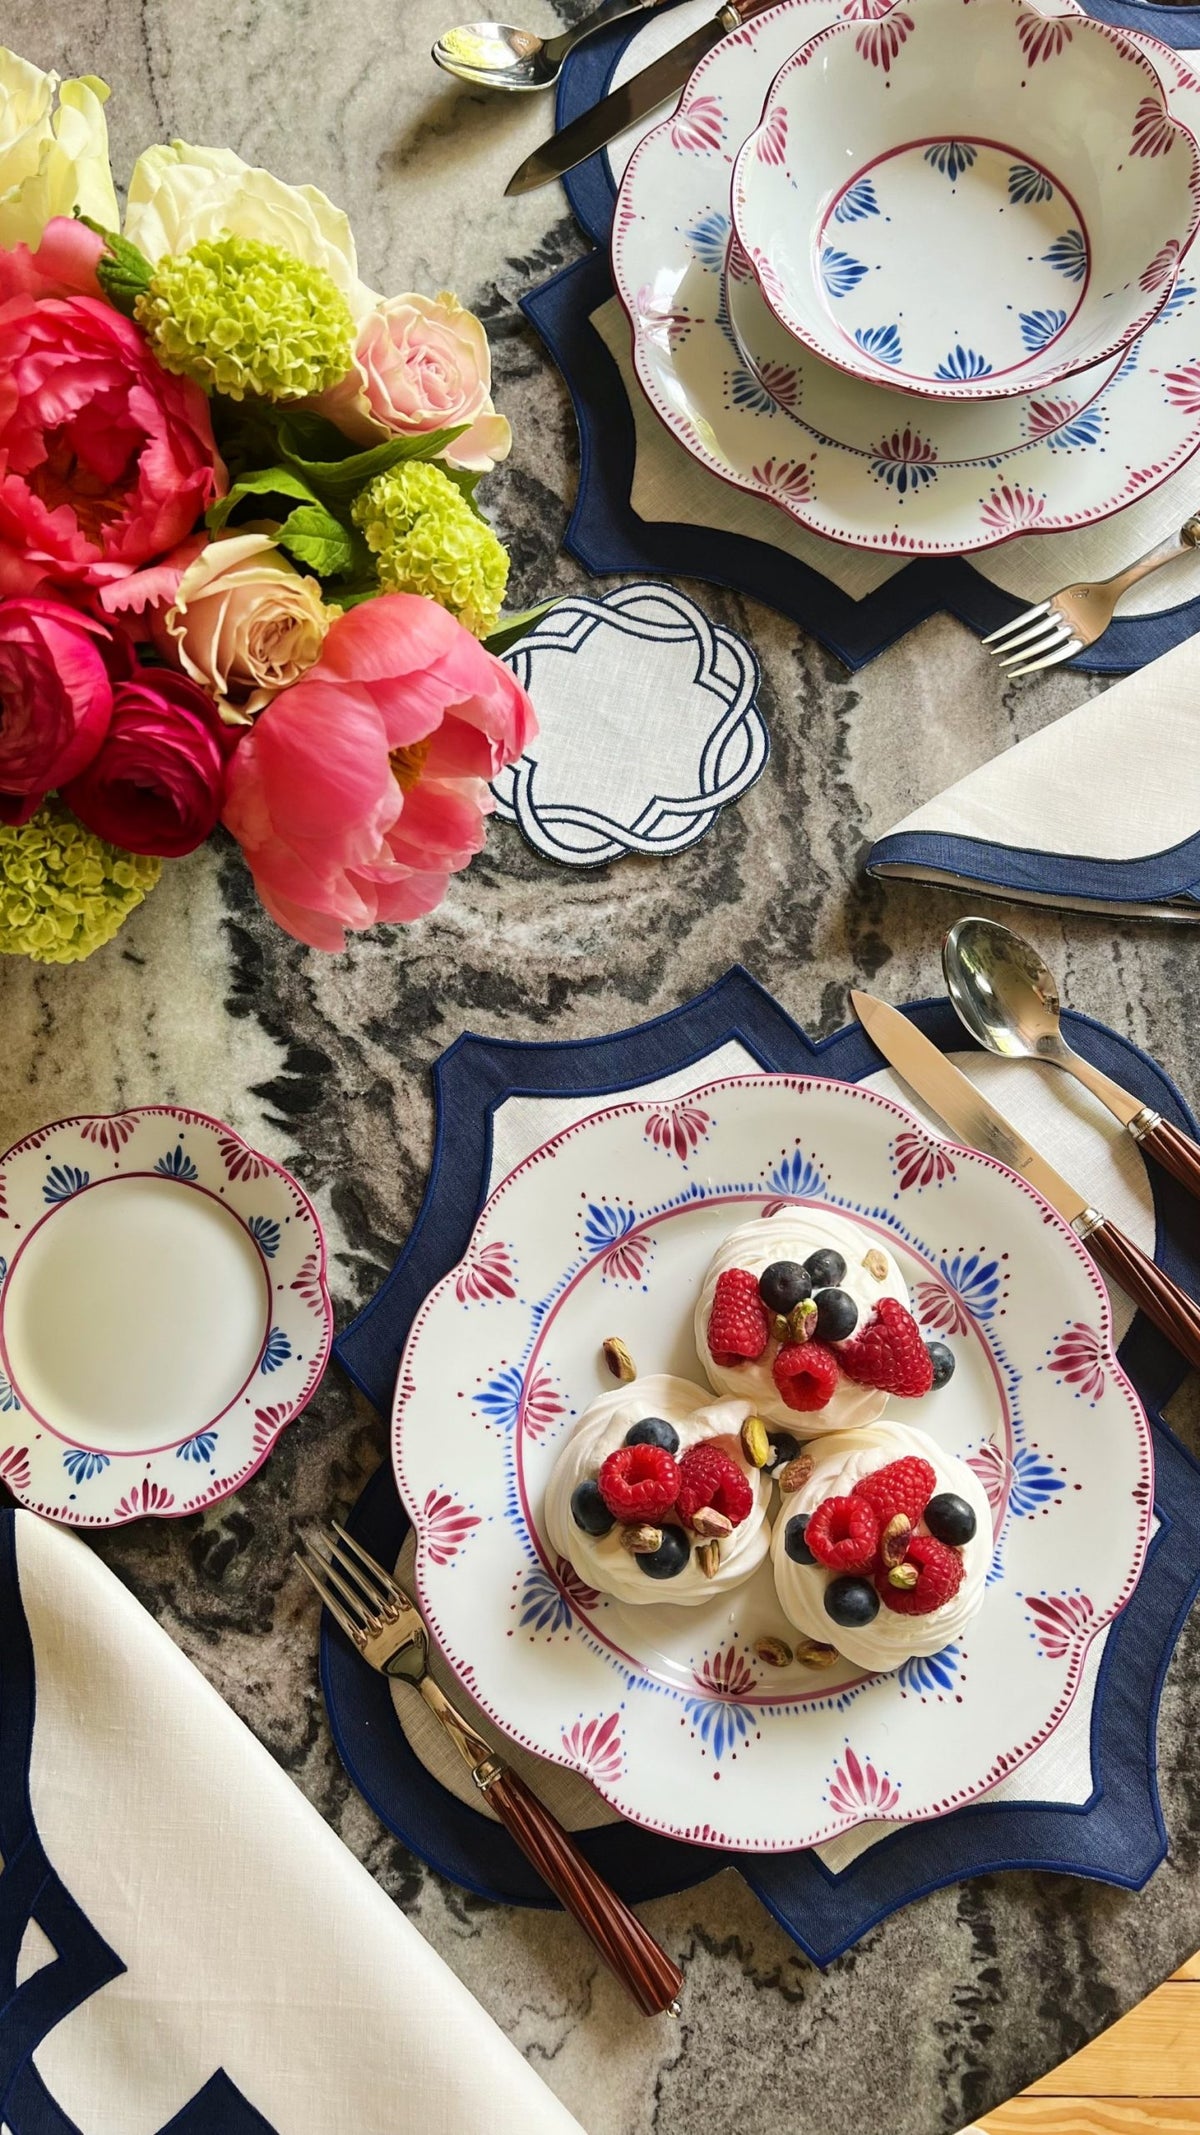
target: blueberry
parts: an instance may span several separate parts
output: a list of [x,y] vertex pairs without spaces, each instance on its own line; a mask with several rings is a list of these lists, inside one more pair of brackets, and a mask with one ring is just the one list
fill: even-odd
[[770,1428],[768,1434],[774,1457],[774,1464],[787,1463],[798,1457],[802,1450],[802,1442],[787,1430]]
[[880,1609],[880,1599],[874,1588],[866,1579],[846,1574],[832,1580],[825,1591],[824,1604],[826,1612],[835,1623],[846,1628],[864,1627],[874,1619]]
[[789,1520],[785,1529],[784,1544],[785,1552],[791,1561],[804,1565],[813,1565],[816,1560],[806,1541],[806,1533],[809,1522],[808,1515],[798,1515]]
[[672,1456],[678,1452],[680,1443],[678,1433],[666,1420],[656,1417],[649,1417],[641,1420],[629,1429],[624,1438],[625,1446],[650,1445],[663,1449]]
[[806,1267],[792,1261],[779,1261],[769,1265],[757,1279],[760,1299],[769,1311],[785,1315],[797,1304],[807,1299],[811,1295],[812,1281]]
[[936,1390],[948,1383],[954,1374],[956,1366],[956,1359],[952,1350],[945,1344],[939,1341],[928,1341],[925,1345],[933,1368],[932,1389]]
[[809,1256],[804,1263],[814,1289],[836,1286],[842,1283],[847,1271],[847,1265],[843,1257],[833,1249],[820,1249]]
[[610,1532],[615,1523],[614,1518],[603,1500],[597,1482],[593,1480],[585,1480],[578,1485],[572,1495],[571,1502],[572,1515],[576,1525],[592,1537],[602,1537]]
[[847,1339],[854,1331],[858,1323],[859,1313],[857,1303],[847,1291],[834,1287],[826,1287],[816,1292],[817,1316],[815,1326],[815,1338],[826,1343]]
[[934,1496],[927,1506],[924,1517],[930,1532],[936,1539],[953,1547],[963,1547],[972,1540],[976,1533],[977,1523],[975,1512],[968,1502],[956,1494],[947,1492]]
[[649,1577],[660,1580],[672,1578],[684,1570],[690,1555],[690,1545],[687,1535],[677,1526],[668,1526],[663,1529],[662,1541],[658,1550],[652,1554],[637,1556],[635,1560],[640,1569]]

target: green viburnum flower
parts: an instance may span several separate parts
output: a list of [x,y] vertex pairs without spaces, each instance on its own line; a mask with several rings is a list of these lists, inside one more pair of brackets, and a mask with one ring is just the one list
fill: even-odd
[[23,826],[0,825],[0,954],[24,955],[41,964],[78,962],[109,941],[161,876],[161,859],[126,854],[92,833],[65,810],[48,802]]
[[496,624],[505,592],[509,567],[508,555],[490,527],[477,516],[452,480],[433,463],[407,460],[375,478],[356,498],[352,515],[375,556],[380,583],[385,590],[422,593],[445,607],[477,637],[486,637]]
[[336,383],[350,370],[355,330],[349,306],[329,274],[272,244],[228,234],[198,241],[186,252],[157,261],[148,289],[137,299],[135,315],[164,367],[239,401],[249,394],[280,401],[299,399]]

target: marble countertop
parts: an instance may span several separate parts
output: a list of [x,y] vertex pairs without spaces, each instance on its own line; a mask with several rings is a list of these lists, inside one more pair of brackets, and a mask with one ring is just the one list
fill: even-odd
[[[465,1027],[502,1036],[585,1036],[672,1008],[740,958],[815,1036],[845,1021],[847,985],[874,981],[895,1000],[940,990],[937,941],[961,906],[948,894],[868,884],[858,870],[867,845],[924,797],[1079,702],[1095,684],[1072,672],[1007,686],[964,628],[936,617],[857,677],[768,610],[708,587],[698,597],[754,643],[774,752],[760,784],[696,848],[668,862],[629,860],[595,873],[553,872],[504,825],[433,917],[324,959],[283,937],[259,911],[239,861],[218,843],[173,868],[111,948],[80,968],[49,971],[10,961],[1,972],[0,1147],[62,1113],[173,1099],[216,1113],[298,1172],[326,1221],[342,1325],[389,1268],[417,1209],[432,1143],[429,1064]],[[127,1527],[97,1545],[594,2135],[682,2135],[683,2129],[908,2135],[955,2129],[1043,2072],[1131,2006],[1199,1941],[1200,1793],[1191,1746],[1200,1727],[1200,1623],[1184,1631],[1165,1691],[1159,1753],[1170,1856],[1142,1895],[1032,1874],[985,1878],[937,1894],[883,1924],[823,1976],[809,1965],[732,1873],[645,1910],[687,1973],[680,2025],[642,2023],[562,1916],[497,1909],[445,1884],[392,1840],[349,1786],[331,1746],[316,1678],[313,1598],[289,1559],[294,1527],[349,1505],[386,1450],[382,1425],[335,1372],[257,1478],[202,1518]],[[447,0],[9,0],[4,41],[41,65],[104,76],[119,181],[141,145],[171,136],[230,145],[288,179],[316,182],[353,215],[365,275],[381,287],[453,288],[485,317],[495,348],[496,396],[517,432],[512,460],[488,486],[489,505],[514,555],[513,606],[587,583],[559,548],[577,475],[575,428],[563,386],[515,307],[522,293],[583,248],[556,186],[507,203],[502,183],[552,119],[540,99],[500,105],[446,82],[426,59]],[[1028,912],[1020,919],[1060,976],[1065,996],[1149,1048],[1195,1100],[1194,939],[1188,931]],[[1200,1446],[1200,1404],[1185,1391],[1171,1417],[1189,1445]],[[525,20],[548,29],[582,7],[521,0]]]

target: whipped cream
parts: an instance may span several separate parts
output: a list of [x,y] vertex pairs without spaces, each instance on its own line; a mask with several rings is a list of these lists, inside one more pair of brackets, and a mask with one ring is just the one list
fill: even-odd
[[580,1481],[594,1479],[607,1456],[623,1444],[628,1429],[649,1416],[668,1421],[678,1433],[681,1454],[698,1441],[727,1436],[736,1441],[744,1419],[755,1410],[748,1400],[713,1401],[706,1391],[669,1374],[642,1376],[595,1401],[585,1412],[552,1471],[544,1502],[543,1529],[553,1548],[570,1562],[581,1579],[598,1590],[629,1604],[698,1604],[745,1582],[765,1559],[770,1542],[767,1513],[771,1490],[770,1478],[728,1447],[755,1490],[755,1505],[745,1521],[721,1542],[721,1562],[715,1577],[705,1578],[692,1555],[684,1569],[671,1579],[650,1578],[621,1544],[619,1525],[602,1537],[589,1536],[576,1525],[571,1513],[571,1497]]
[[[881,1240],[842,1215],[806,1207],[784,1209],[771,1217],[754,1219],[732,1231],[710,1261],[695,1313],[696,1347],[711,1384],[720,1393],[743,1396],[763,1418],[805,1439],[866,1426],[882,1414],[889,1396],[843,1377],[823,1410],[806,1413],[790,1409],[779,1394],[770,1368],[780,1346],[772,1339],[761,1358],[726,1367],[713,1363],[706,1332],[719,1276],[728,1269],[741,1268],[757,1276],[777,1260],[802,1263],[817,1250],[830,1247],[846,1261],[846,1275],[837,1287],[846,1290],[859,1307],[860,1325],[867,1321],[881,1297],[889,1296],[908,1306],[909,1293],[893,1257]],[[868,1252],[881,1252],[888,1266],[885,1276],[878,1280],[863,1263]]]
[[[813,1640],[832,1645],[854,1666],[873,1672],[892,1671],[913,1655],[931,1655],[959,1637],[982,1603],[993,1544],[992,1517],[984,1489],[972,1470],[917,1428],[889,1421],[830,1437],[810,1448],[816,1463],[812,1477],[800,1491],[781,1497],[771,1549],[778,1600],[790,1622]],[[940,1608],[920,1617],[893,1612],[883,1603],[870,1625],[852,1628],[837,1625],[824,1609],[824,1595],[832,1574],[820,1564],[799,1565],[787,1556],[783,1539],[789,1521],[799,1514],[811,1514],[825,1498],[849,1495],[855,1484],[876,1469],[907,1456],[924,1458],[936,1472],[936,1494],[952,1492],[970,1504],[976,1515],[976,1534],[963,1550],[964,1577],[957,1594]]]

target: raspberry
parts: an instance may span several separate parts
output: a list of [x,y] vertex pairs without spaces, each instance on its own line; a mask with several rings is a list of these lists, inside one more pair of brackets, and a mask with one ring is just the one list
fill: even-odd
[[916,1567],[919,1575],[915,1587],[905,1589],[892,1586],[886,1572],[879,1572],[875,1582],[881,1601],[893,1612],[906,1615],[927,1615],[944,1605],[956,1594],[964,1576],[964,1561],[961,1553],[931,1535],[913,1535],[908,1547],[905,1562]]
[[930,1391],[933,1380],[933,1365],[916,1322],[906,1307],[894,1298],[880,1298],[873,1318],[862,1331],[838,1345],[838,1361],[849,1379],[892,1395],[916,1398]]
[[879,1521],[873,1507],[861,1497],[832,1497],[819,1504],[810,1517],[804,1536],[809,1548],[820,1563],[837,1572],[866,1572],[873,1569],[879,1537]]
[[838,1359],[827,1345],[814,1340],[802,1344],[788,1343],[777,1352],[772,1368],[774,1380],[781,1397],[789,1408],[801,1412],[812,1412],[825,1408],[836,1389],[839,1378]]
[[748,1517],[754,1506],[754,1491],[742,1470],[729,1455],[711,1441],[701,1441],[688,1449],[680,1464],[680,1481],[677,1500],[677,1513],[687,1525],[701,1508],[710,1507],[724,1515],[736,1528]]
[[756,1360],[762,1356],[767,1346],[769,1331],[768,1315],[759,1294],[757,1278],[746,1270],[731,1269],[718,1276],[708,1327],[708,1343],[714,1363],[726,1368],[748,1360]]
[[920,1457],[906,1456],[874,1471],[854,1485],[853,1496],[865,1499],[875,1512],[881,1529],[898,1513],[904,1514],[916,1528],[936,1488],[936,1475],[931,1465]]
[[607,1457],[599,1471],[598,1486],[604,1503],[615,1518],[628,1524],[658,1520],[674,1506],[680,1489],[680,1468],[674,1458],[662,1448],[651,1444],[622,1445]]

